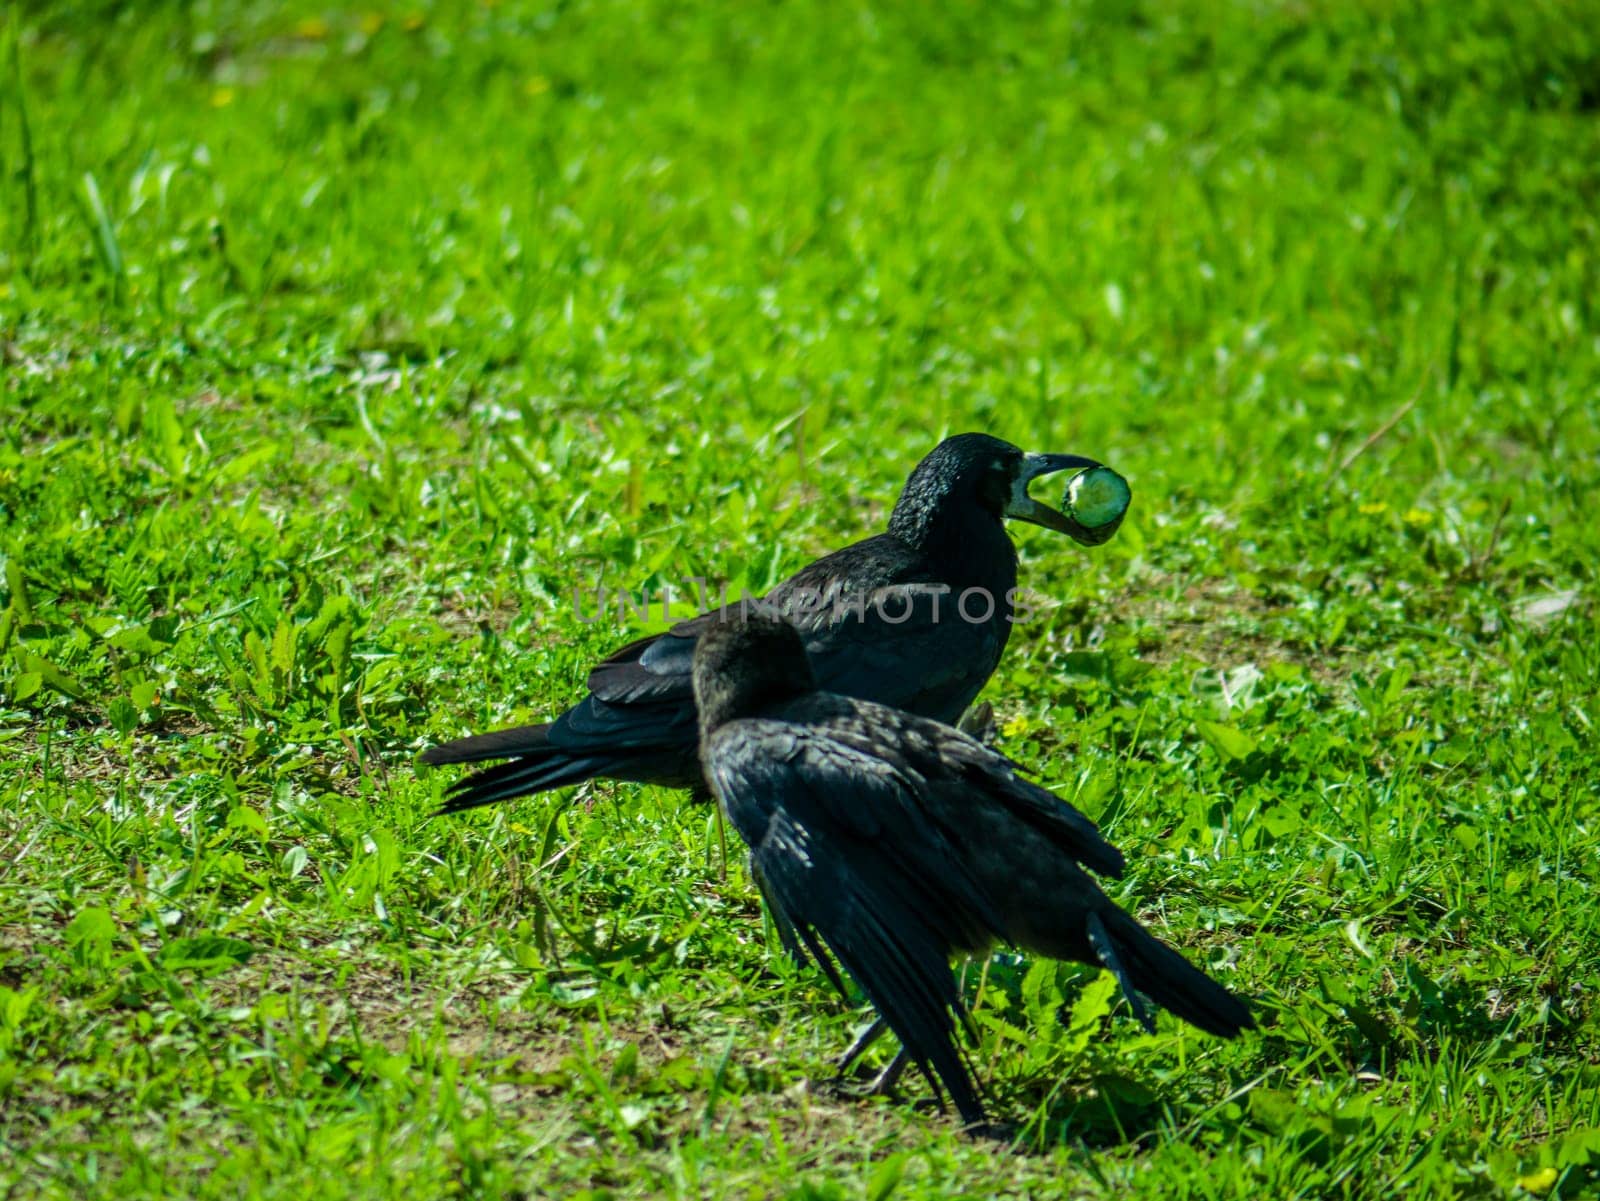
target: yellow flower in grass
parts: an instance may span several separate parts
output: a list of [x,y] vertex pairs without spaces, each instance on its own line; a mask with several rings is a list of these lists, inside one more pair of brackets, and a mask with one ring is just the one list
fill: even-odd
[[1032,724],[1026,715],[1019,714],[1007,720],[1002,727],[1002,734],[1007,738],[1014,738],[1027,732]]
[[1548,1166],[1517,1178],[1517,1185],[1526,1191],[1539,1195],[1547,1193],[1553,1188],[1559,1177],[1559,1173],[1556,1168]]
[[1433,513],[1416,508],[1411,508],[1404,515],[1403,519],[1406,524],[1415,527],[1421,527],[1431,524],[1434,519]]
[[325,39],[330,32],[328,22],[322,18],[312,17],[299,21],[295,27],[295,35],[302,39],[319,41]]
[[210,95],[210,103],[212,107],[217,108],[227,107],[233,103],[236,97],[236,90],[231,87],[224,86],[215,88]]
[[1380,501],[1366,502],[1359,505],[1359,511],[1362,515],[1373,516],[1381,514],[1387,511],[1389,506],[1386,502]]

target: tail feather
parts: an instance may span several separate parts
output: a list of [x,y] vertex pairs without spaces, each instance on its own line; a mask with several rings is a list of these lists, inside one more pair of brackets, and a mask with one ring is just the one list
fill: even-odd
[[451,814],[528,794],[577,784],[605,771],[610,761],[608,757],[574,756],[548,748],[548,754],[525,756],[478,771],[452,785],[438,814]]
[[1257,1025],[1246,1004],[1166,944],[1154,937],[1129,915],[1114,906],[1088,916],[1089,937],[1102,963],[1117,976],[1142,1022],[1151,1025],[1136,996],[1141,994],[1198,1028],[1221,1037],[1232,1037]]
[[551,749],[548,738],[551,723],[540,723],[469,736],[430,748],[421,757],[423,762],[432,766],[509,758],[539,753]]

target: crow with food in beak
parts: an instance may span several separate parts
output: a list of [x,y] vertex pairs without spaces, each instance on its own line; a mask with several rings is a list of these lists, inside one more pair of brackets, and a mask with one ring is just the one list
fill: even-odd
[[[755,608],[781,613],[798,628],[815,677],[826,689],[946,722],[957,722],[996,668],[1016,615],[1017,556],[1004,524],[1007,517],[1042,525],[1089,547],[1106,541],[1121,521],[1122,510],[1095,512],[1093,525],[1032,498],[1027,489],[1036,478],[1071,470],[1115,475],[1092,459],[1070,454],[1026,454],[1007,442],[982,434],[964,434],[944,440],[913,469],[884,532],[819,559],[774,588]],[[683,622],[666,632],[627,644],[589,671],[588,695],[553,721],[462,738],[430,749],[421,758],[430,765],[507,759],[453,784],[442,811],[453,812],[600,777],[691,788],[700,784],[691,662],[695,642],[707,630],[751,608],[741,601]]]

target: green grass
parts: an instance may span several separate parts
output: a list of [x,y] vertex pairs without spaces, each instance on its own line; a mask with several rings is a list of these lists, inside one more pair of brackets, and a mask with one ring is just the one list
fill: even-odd
[[[0,51],[0,738],[0,1194],[10,1197],[736,1196],[1585,1197],[1600,1189],[1600,632],[1595,601],[1600,473],[1600,9],[1591,3],[898,5],[444,4],[352,11],[217,3],[11,5]],[[1009,750],[1102,824],[1131,860],[1123,902],[1259,1006],[1265,1029],[1226,1046],[1166,1020],[1146,1037],[1087,970],[1000,958],[968,975],[984,1037],[974,1054],[997,1113],[1019,1123],[1018,1149],[968,1139],[927,1109],[808,1090],[863,1018],[781,957],[737,855],[724,859],[711,813],[664,791],[612,785],[429,821],[451,775],[413,768],[428,742],[552,712],[579,696],[584,666],[637,627],[575,619],[573,589],[686,587],[694,575],[755,588],[880,525],[905,473],[941,434],[969,429],[1106,459],[1133,480],[1136,507],[1112,544],[1090,553],[1031,526],[1014,530],[1041,615],[1018,631],[992,686]]]

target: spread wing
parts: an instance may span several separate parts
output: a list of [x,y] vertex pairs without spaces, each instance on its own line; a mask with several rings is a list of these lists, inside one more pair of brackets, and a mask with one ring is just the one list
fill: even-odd
[[1120,851],[1107,842],[1094,823],[1074,807],[1023,776],[1018,764],[951,726],[868,701],[816,698],[804,705],[812,718],[826,711],[831,739],[861,755],[881,754],[888,746],[921,781],[919,795],[925,821],[936,823],[952,843],[964,846],[970,834],[967,821],[976,805],[996,806],[1044,834],[1055,846],[1098,874],[1120,878],[1126,864]]

